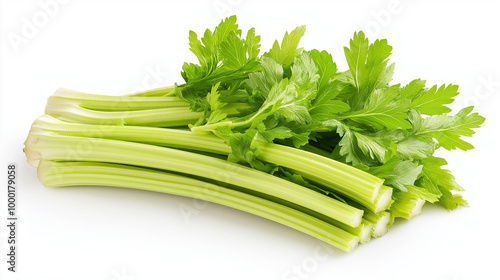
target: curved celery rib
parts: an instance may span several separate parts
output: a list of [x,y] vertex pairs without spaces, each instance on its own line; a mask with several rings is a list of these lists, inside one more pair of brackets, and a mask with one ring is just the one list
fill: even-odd
[[55,187],[85,185],[110,186],[153,191],[196,198],[220,204],[247,212],[277,222],[305,233],[345,251],[350,252],[357,246],[358,237],[334,226],[296,210],[258,197],[198,180],[189,178],[160,171],[115,164],[109,164],[94,162],[63,162],[41,161],[38,170],[39,180],[47,187]]
[[231,148],[223,140],[214,135],[200,134],[194,134],[187,130],[163,128],[157,128],[137,126],[96,125],[79,124],[64,122],[47,115],[42,115],[35,120],[32,126],[46,131],[50,131],[62,135],[101,138],[134,142],[162,146],[192,150],[198,150],[218,154],[227,155],[231,152]]
[[64,88],[59,88],[48,100],[48,104],[63,104],[67,105],[72,104],[78,105],[83,108],[95,110],[108,111],[127,111],[153,109],[179,107],[189,107],[189,103],[176,96],[158,97],[148,97],[120,96],[100,95],[84,93]]
[[[383,180],[353,167],[312,153],[276,144],[270,144],[262,143],[258,159],[291,169],[323,185],[334,191],[349,197],[375,212],[387,209],[390,204],[390,193],[393,188],[381,187]],[[231,152],[230,147],[221,139],[211,134],[205,133],[194,133],[187,131],[175,129],[128,126],[98,126],[64,123],[47,116],[42,116],[37,119],[33,125],[42,129],[56,132],[63,135],[82,136],[129,141],[171,147],[203,151],[227,155]],[[385,191],[383,195],[379,192]]]
[[80,137],[57,135],[33,126],[25,145],[25,152],[30,163],[36,166],[39,160],[72,161],[95,161],[133,165],[172,171],[216,180],[276,197],[297,204],[354,227],[360,224],[363,211],[351,206],[301,186],[266,173],[220,159],[194,153],[157,146],[115,140]]
[[159,109],[152,109],[132,111],[98,111],[83,108],[77,105],[71,104],[67,105],[61,104],[48,103],[45,109],[45,114],[50,115],[64,121],[74,122],[90,124],[113,125],[127,125],[150,126],[156,127],[169,126],[183,126],[196,122],[199,118],[204,116],[202,112],[193,112],[187,107],[179,107]]
[[[178,107],[150,109],[130,111],[100,111],[87,109],[75,104],[66,104],[54,102],[49,102],[46,107],[45,114],[49,115],[64,121],[88,124],[111,125],[131,125],[157,127],[167,127],[184,126],[195,123],[199,118],[204,116],[203,112],[192,112],[189,107]],[[242,106],[235,103],[227,106],[223,108],[223,112],[231,116],[235,116],[239,114],[238,108]]]

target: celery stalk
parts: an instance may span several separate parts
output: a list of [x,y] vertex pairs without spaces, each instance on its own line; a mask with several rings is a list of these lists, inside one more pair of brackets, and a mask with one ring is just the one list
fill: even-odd
[[50,115],[64,121],[91,124],[116,125],[127,125],[150,126],[156,127],[169,126],[185,126],[191,123],[195,123],[199,118],[203,116],[203,112],[193,112],[187,107],[182,107],[164,108],[130,111],[99,111],[87,109],[73,104],[50,103],[49,101],[45,109],[45,114]]
[[[377,212],[387,209],[390,204],[392,188],[381,186],[383,180],[351,166],[308,152],[276,144],[261,143],[258,159],[292,169],[303,176],[319,183],[331,190],[340,193],[357,201],[371,210]],[[128,141],[158,145],[162,146],[204,151],[226,155],[230,153],[231,149],[222,139],[207,133],[194,133],[187,131],[172,129],[129,126],[101,126],[63,123],[47,116],[42,116],[36,120],[33,126],[63,135],[95,137]]]
[[179,107],[189,107],[189,103],[176,96],[158,97],[113,96],[105,95],[100,95],[84,93],[64,88],[59,88],[48,100],[48,104],[63,104],[68,105],[72,104],[81,106],[82,108],[105,111],[125,111],[140,110]]
[[241,192],[194,179],[172,174],[167,172],[123,165],[92,162],[56,162],[42,160],[38,168],[38,177],[44,186],[51,187],[86,185],[109,186],[153,191],[196,198],[220,204],[263,217],[300,231],[334,246],[347,252],[351,251],[357,246],[358,237],[343,230],[301,212],[279,204]]
[[341,202],[296,184],[256,170],[220,159],[189,152],[144,144],[113,140],[58,135],[33,127],[26,142],[25,152],[30,163],[36,167],[40,159],[60,161],[94,161],[127,164],[184,173],[201,177],[208,178],[235,185],[280,198],[320,213],[331,218],[355,227],[360,224],[363,211]]
[[[199,118],[204,116],[204,112],[194,112],[188,107],[178,107],[150,109],[127,111],[102,111],[87,109],[72,103],[66,104],[59,102],[49,102],[45,109],[45,114],[50,115],[64,121],[91,124],[122,125],[132,125],[158,127],[165,127],[186,126],[190,124],[194,124]],[[223,108],[223,112],[231,116],[235,116],[241,114],[237,109],[245,106],[241,104],[234,103]]]
[[376,199],[383,182],[384,181],[359,169],[319,155],[305,151],[286,146],[266,143],[261,143],[260,150],[259,159],[292,169],[306,178],[321,184],[329,190],[340,193],[364,205],[373,205]]

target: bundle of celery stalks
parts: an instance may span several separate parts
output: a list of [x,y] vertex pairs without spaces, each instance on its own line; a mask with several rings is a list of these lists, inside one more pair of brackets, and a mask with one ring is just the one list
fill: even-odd
[[461,138],[472,135],[485,119],[468,107],[453,115],[447,106],[459,92],[455,85],[425,87],[425,81],[417,79],[406,85],[390,84],[395,66],[387,62],[392,49],[385,40],[377,40],[371,44],[362,32],[356,33],[344,50],[349,69],[339,72],[329,52],[314,50],[306,51],[297,46],[306,29],[303,25],[285,35],[281,43],[276,41],[270,50],[260,55],[260,38],[252,27],[244,37],[233,16],[224,20],[212,31],[206,30],[200,40],[192,30],[189,35],[189,45],[200,64],[184,63],[181,73],[185,83],[123,96],[95,95],[61,88],[49,97],[44,114],[33,122],[24,150],[29,163],[38,168],[38,178],[45,187],[92,185],[139,189],[191,197],[224,205],[260,216],[301,231],[350,253],[360,243],[385,234],[396,218],[411,219],[420,213],[425,202],[438,203],[449,210],[468,205],[458,192],[463,191],[449,171],[442,168],[446,161],[433,155],[437,148],[470,150],[473,146]]

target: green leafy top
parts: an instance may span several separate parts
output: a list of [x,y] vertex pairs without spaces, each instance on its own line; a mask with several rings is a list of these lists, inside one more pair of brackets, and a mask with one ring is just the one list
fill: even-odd
[[298,55],[300,55],[303,49],[298,47],[298,45],[305,32],[306,28],[305,26],[299,26],[290,33],[286,32],[282,41],[281,46],[278,42],[278,40],[275,41],[272,47],[269,52],[265,53],[264,55],[272,58],[280,64],[285,65],[290,65]]
[[[193,109],[206,113],[191,129],[196,132],[212,132],[225,140],[233,148],[229,160],[245,163],[255,168],[269,172],[277,172],[286,178],[299,182],[310,188],[301,178],[258,160],[260,142],[272,142],[299,147],[306,145],[311,146],[334,159],[353,165],[384,179],[386,184],[404,192],[409,192],[430,202],[438,202],[450,210],[466,203],[460,195],[453,193],[461,190],[449,171],[441,168],[447,162],[432,155],[437,148],[470,150],[474,147],[462,137],[471,137],[485,119],[472,111],[473,107],[468,107],[453,115],[448,115],[452,110],[447,107],[458,93],[458,85],[427,86],[424,80],[416,79],[405,85],[391,84],[395,64],[388,63],[392,48],[385,39],[370,43],[363,32],[356,32],[344,51],[349,70],[340,73],[330,53],[316,50],[305,51],[298,45],[305,32],[305,25],[285,34],[281,44],[276,40],[269,51],[259,56],[260,38],[252,27],[243,38],[234,17],[225,18],[213,31],[207,30],[200,41],[194,32],[190,32],[189,43],[192,51],[198,59],[199,64],[185,64],[182,73],[186,83],[177,87],[176,93],[190,103]],[[244,103],[249,106],[238,116],[228,116],[223,109],[230,103]]]
[[[260,69],[258,61],[258,55],[260,51],[260,36],[255,35],[255,31],[253,28],[248,31],[246,37],[242,39],[242,32],[236,23],[236,16],[231,16],[222,21],[213,31],[207,29],[200,40],[194,31],[190,31],[189,36],[189,41],[190,49],[197,58],[200,64],[185,63],[181,74],[186,83],[176,88],[176,94],[191,103],[191,108],[196,111],[205,111],[209,110],[209,105],[205,97],[210,90],[215,84],[219,84],[219,89],[233,94],[239,90],[249,74]],[[235,101],[246,101],[245,95]]]

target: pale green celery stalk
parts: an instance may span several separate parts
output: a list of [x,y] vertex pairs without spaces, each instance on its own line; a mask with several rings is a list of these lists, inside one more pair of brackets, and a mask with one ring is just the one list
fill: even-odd
[[189,104],[180,98],[175,96],[159,97],[148,97],[120,96],[100,95],[84,93],[64,88],[59,88],[48,100],[48,104],[63,104],[65,105],[74,104],[86,109],[105,111],[126,111],[139,110],[154,109],[178,107],[189,107]]
[[309,209],[356,228],[361,223],[363,211],[319,193],[275,176],[224,160],[180,150],[137,143],[105,139],[91,138],[57,135],[33,126],[25,144],[25,151],[29,163],[36,167],[40,159],[60,161],[95,161],[133,165],[178,172],[211,179],[238,186],[282,199]]
[[64,121],[91,124],[118,125],[134,125],[159,127],[168,126],[185,126],[191,123],[195,123],[199,118],[203,116],[203,112],[193,112],[187,107],[142,110],[121,112],[122,111],[98,111],[86,109],[77,105],[49,104],[46,105],[45,113]]
[[[367,207],[373,212],[377,213],[381,211],[388,210],[394,201],[391,199],[393,191],[393,188],[383,185],[382,185],[379,191],[373,204],[366,204],[365,207]],[[330,154],[324,150],[314,146],[310,145],[304,145],[301,149],[330,159]],[[323,180],[322,184],[327,184],[329,183]]]
[[[315,154],[276,144],[270,144],[262,143],[258,158],[265,161],[292,169],[308,178],[312,178],[316,181],[334,191],[350,197],[375,212],[385,210],[389,205],[392,189],[387,187],[380,187],[382,180],[358,169],[336,161]],[[42,129],[56,132],[63,135],[82,136],[138,142],[163,146],[203,151],[227,155],[231,152],[230,147],[221,139],[209,133],[194,133],[175,129],[128,126],[95,126],[79,124],[71,124],[60,122],[48,116],[42,116],[37,119],[33,125]],[[371,202],[374,192],[375,192],[375,202]]]
[[362,218],[374,224],[372,235],[374,237],[379,237],[387,233],[388,229],[392,224],[394,219],[390,212],[386,211],[384,211],[377,213],[372,212],[367,210]]
[[388,209],[392,203],[390,193],[393,190],[389,190],[382,185],[375,189],[375,197],[374,201],[370,201],[366,196],[356,196],[357,186],[352,186],[350,190],[346,191],[345,193],[339,190],[335,190],[336,184],[330,180],[329,180],[322,176],[318,176],[313,173],[307,173],[304,171],[308,169],[298,170],[297,168],[294,172],[306,178],[319,184],[324,187],[329,187],[329,189],[341,194],[356,202],[370,210],[377,213],[384,210]]
[[[160,108],[185,107],[189,107],[190,103],[179,97],[174,95],[125,95],[118,96],[90,94],[64,88],[59,88],[53,95],[49,97],[49,103],[74,104],[79,105],[84,108],[103,111],[123,111],[140,110]],[[244,96],[249,97],[245,90],[239,90],[235,91],[229,90],[220,90],[219,92],[221,101],[227,103],[236,103],[236,100],[242,100]],[[251,106],[244,102],[237,105],[239,106],[249,107]]]
[[258,158],[264,161],[284,166],[293,170],[309,180],[322,184],[328,190],[337,192],[371,208],[376,208],[375,203],[381,187],[383,183],[383,180],[354,167],[348,165],[319,155],[298,149],[286,146],[266,143],[259,144],[259,153]]
[[[226,154],[230,154],[230,147],[224,143],[223,139],[213,136],[209,136],[202,134],[194,134],[189,131],[162,129],[156,133],[149,135],[151,129],[140,127],[99,126],[75,124],[68,124],[57,120],[48,116],[41,116],[34,122],[33,126],[46,130],[56,132],[62,135],[66,135],[95,137],[99,136],[105,138],[111,137],[114,139],[118,139],[131,141],[148,139],[147,142],[151,144],[165,144],[166,141],[170,147],[174,146],[178,148],[191,149],[194,145],[197,147],[204,147],[204,151]],[[299,208],[289,203],[288,204],[268,196],[260,195],[260,197],[295,209],[334,225],[359,237],[361,243],[368,241],[371,236],[371,229],[374,225],[368,224],[365,219],[359,226],[354,228],[332,219],[328,219],[327,217],[318,215],[313,211],[303,208]],[[256,192],[253,196],[259,196]]]
[[353,227],[338,221],[314,211],[296,204],[291,203],[280,198],[274,197],[260,193],[249,191],[244,191],[251,195],[259,197],[288,207],[316,218],[341,229],[354,235],[359,237],[359,243],[365,243],[371,239],[371,234],[373,230],[374,224],[364,219],[362,221],[357,227]]
[[300,231],[316,238],[347,252],[351,252],[357,245],[358,237],[332,225],[291,208],[254,196],[238,191],[194,179],[172,174],[167,172],[116,164],[110,164],[95,162],[55,162],[42,160],[38,168],[38,178],[45,187],[59,187],[84,185],[120,187],[159,192],[195,198],[220,204],[253,214],[271,220]]
[[[74,104],[60,104],[48,103],[45,110],[45,114],[50,115],[64,121],[90,124],[113,125],[132,125],[158,127],[166,127],[185,126],[189,124],[193,124],[201,117],[203,117],[204,113],[191,111],[189,107],[177,107],[158,109],[152,109],[129,111],[101,111],[86,109]],[[229,116],[235,116],[240,114],[238,109],[247,104],[239,104],[235,103],[229,105],[221,110]]]
[[182,149],[202,151],[217,154],[227,155],[231,152],[231,148],[220,138],[211,134],[195,134],[188,130],[164,128],[157,128],[138,126],[97,125],[91,125],[75,123],[68,123],[47,115],[42,115],[35,120],[32,126],[47,131],[53,132],[62,135],[101,138],[134,142]]
[[420,198],[415,195],[411,193],[407,192],[396,191],[393,196],[394,196],[395,201],[391,207],[390,211],[394,217],[400,217],[406,219],[411,219],[420,214],[423,206],[425,204],[425,200]]
[[[111,137],[129,141],[144,140],[145,136],[150,144],[164,144],[167,140],[170,147],[175,146],[178,148],[191,149],[195,142],[197,146],[204,147],[204,151],[226,154],[230,154],[230,147],[224,143],[223,139],[213,136],[207,136],[203,134],[194,134],[186,130],[180,130],[162,129],[156,133],[149,135],[150,129],[143,127],[98,126],[93,125],[71,124],[65,123],[49,116],[40,116],[33,124],[35,127],[64,135],[95,137],[99,136],[105,138]],[[368,225],[366,219],[356,228],[351,227],[342,223],[324,216],[319,215],[315,212],[302,207],[301,209],[295,205],[281,201],[272,197],[260,195],[261,198],[285,205],[339,227],[359,237],[361,242],[363,243],[369,240],[372,226]],[[253,193],[254,196],[259,196],[259,193]]]
[[[383,185],[380,189],[376,197],[375,201],[373,205],[365,205],[372,211],[376,213],[381,211],[388,210],[394,201],[391,199],[393,191],[394,190],[390,187]],[[331,158],[329,153],[322,149],[308,144],[300,148],[301,149],[327,158]],[[325,184],[328,182],[324,182]]]
[[147,97],[153,97],[170,96],[174,96],[175,92],[175,84],[171,86],[163,87],[144,91],[136,93],[130,94],[127,96]]

